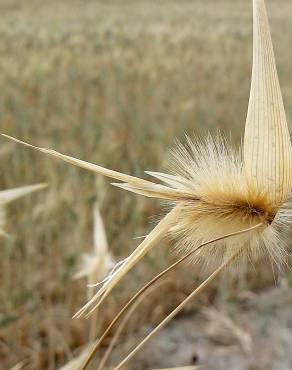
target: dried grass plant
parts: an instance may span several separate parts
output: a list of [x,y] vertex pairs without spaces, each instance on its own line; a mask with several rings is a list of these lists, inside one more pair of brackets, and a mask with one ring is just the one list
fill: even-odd
[[[90,253],[85,253],[81,255],[78,271],[74,274],[73,279],[79,279],[86,278],[88,288],[87,292],[87,299],[91,299],[93,294],[93,289],[97,281],[103,281],[112,270],[115,264],[112,254],[110,252],[104,222],[100,210],[102,203],[103,197],[99,195],[98,196],[99,201],[96,201],[93,206],[93,247]],[[76,358],[74,358],[65,365],[60,368],[60,370],[78,370],[90,353],[93,347],[93,341],[95,340],[98,331],[97,320],[98,310],[90,317],[90,326],[88,343]],[[99,184],[98,189],[102,194],[102,184]]]
[[74,276],[74,279],[86,278],[89,285],[93,285],[98,281],[103,280],[113,268],[115,264],[114,260],[109,250],[107,238],[103,220],[100,211],[99,205],[96,201],[93,208],[94,229],[93,236],[93,240],[94,246],[91,253],[86,253],[81,256],[81,261],[79,269]]
[[[94,245],[91,253],[86,253],[81,256],[79,271],[74,275],[74,279],[86,278],[88,287],[88,292],[87,297],[89,301],[93,297],[93,289],[96,285],[96,282],[100,282],[101,285],[115,266],[114,260],[109,250],[108,242],[103,220],[100,211],[100,205],[96,202],[93,208],[93,218],[94,222],[93,239],[93,243]],[[91,318],[89,341],[95,339],[97,330],[97,311]]]
[[[119,265],[85,306],[77,313],[76,317],[87,315],[97,309],[125,274],[147,253],[167,235],[174,239],[179,250],[184,251],[197,251],[191,255],[194,262],[216,270],[198,287],[133,350],[114,370],[121,369],[148,340],[155,334],[228,266],[244,260],[256,260],[264,256],[280,266],[286,262],[286,252],[285,229],[289,228],[291,217],[291,208],[289,202],[289,195],[291,187],[291,144],[275,62],[272,43],[264,0],[253,0],[253,17],[254,21],[253,44],[253,63],[251,87],[245,131],[242,147],[236,150],[221,136],[214,138],[210,136],[202,140],[187,138],[187,145],[178,144],[172,153],[169,174],[158,172],[147,172],[153,177],[159,179],[160,184],[121,173],[48,149],[33,146],[22,141],[3,135],[15,141],[80,167],[119,181],[113,185],[147,197],[157,198],[169,204],[171,210],[147,236],[131,255]],[[87,360],[81,368],[87,367]],[[223,237],[231,233],[232,237]]]

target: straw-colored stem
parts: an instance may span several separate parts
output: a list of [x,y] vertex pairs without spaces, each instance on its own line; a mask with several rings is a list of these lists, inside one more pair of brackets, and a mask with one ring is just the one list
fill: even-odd
[[124,328],[130,319],[132,315],[134,312],[147,296],[151,294],[154,290],[161,286],[163,283],[167,283],[165,279],[164,281],[158,282],[151,287],[146,291],[144,291],[130,308],[126,315],[124,317],[120,324],[109,345],[100,362],[97,370],[102,370],[105,368],[105,364],[109,357],[114,347]]
[[[90,318],[90,322],[89,333],[88,337],[89,343],[93,342],[96,338],[98,332],[97,319],[99,311],[97,308]],[[95,274],[92,274],[88,279],[88,285],[91,285],[95,283],[96,279],[96,278]],[[91,287],[88,291],[87,297],[89,301],[93,296],[93,290]]]
[[140,289],[127,303],[120,311],[115,317],[113,320],[96,343],[90,354],[89,354],[82,367],[81,370],[85,370],[87,366],[95,354],[106,337],[107,335],[123,314],[134,301],[136,301],[140,295],[152,285],[180,263],[192,254],[195,252],[193,251],[191,252],[190,252],[186,255],[156,276]]
[[115,317],[99,339],[97,341],[95,345],[89,354],[80,370],[85,370],[87,366],[110,331],[123,314],[134,301],[147,289],[157,281],[169,272],[174,269],[174,268],[196,252],[203,247],[212,243],[220,240],[225,239],[251,231],[262,226],[262,224],[258,224],[258,225],[233,233],[216,238],[206,242],[202,244],[197,248],[191,251],[160,273],[157,275],[139,290],[127,303],[120,311]]
[[92,313],[105,299],[122,278],[127,274],[129,270],[135,266],[138,261],[142,258],[165,236],[177,218],[180,212],[179,208],[176,207],[170,211],[151,232],[143,241],[133,252],[112,276],[108,282],[101,288],[85,306],[74,315],[74,317],[78,317],[82,316],[85,312],[88,314]]
[[150,333],[130,352],[121,363],[114,368],[114,370],[120,370],[139,350],[156,334],[174,317],[184,308],[187,303],[188,303],[213,281],[217,278],[220,273],[229,265],[242,254],[243,248],[241,248],[235,253],[226,261],[217,268],[201,285],[197,288],[178,306]]

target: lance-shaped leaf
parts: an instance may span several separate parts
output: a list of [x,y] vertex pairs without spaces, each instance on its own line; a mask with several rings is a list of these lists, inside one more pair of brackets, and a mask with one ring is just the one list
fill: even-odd
[[123,181],[125,183],[117,184],[112,184],[114,185],[135,193],[150,197],[174,201],[180,201],[184,199],[193,199],[193,194],[163,185],[155,183],[129,175],[105,168],[104,167],[69,156],[65,155],[54,150],[38,147],[4,134],[0,134],[4,137],[16,142],[37,150],[41,152],[69,163],[96,173],[119,181]]
[[277,72],[267,14],[264,0],[253,0],[253,20],[254,24],[253,39],[253,63],[251,87],[247,118],[245,130],[244,147],[244,164],[246,173],[248,179],[257,191],[264,193],[273,204],[277,206],[287,199],[291,186],[291,146],[289,134],[282,97]]

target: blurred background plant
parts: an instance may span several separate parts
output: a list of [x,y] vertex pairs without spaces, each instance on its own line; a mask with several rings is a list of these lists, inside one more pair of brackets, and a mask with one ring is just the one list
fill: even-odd
[[9,235],[5,232],[6,216],[6,208],[8,204],[20,198],[29,194],[43,189],[47,187],[47,184],[36,184],[34,185],[29,185],[21,187],[5,190],[0,191],[0,235],[8,237]]
[[[92,215],[93,215],[93,247],[91,252],[82,254],[79,263],[78,270],[73,277],[75,279],[86,278],[87,300],[92,298],[94,291],[93,289],[103,282],[103,281],[113,269],[115,265],[114,259],[110,252],[104,223],[100,211],[105,192],[103,179],[98,176],[97,185],[97,199],[99,200],[94,203]],[[89,353],[94,341],[99,333],[98,317],[99,313],[97,309],[89,318],[89,329],[88,342],[80,352],[79,355],[71,360],[59,370],[78,370],[85,360]]]
[[[207,131],[223,130],[237,144],[243,132],[250,82],[251,60],[251,5],[249,1],[235,0],[132,1],[54,0],[49,2],[0,0],[1,19],[0,30],[0,85],[1,89],[0,110],[1,131],[74,156],[134,175],[141,176],[144,169],[161,170],[160,162],[166,164],[167,152],[177,138],[182,139],[185,132],[205,135]],[[72,315],[85,303],[85,281],[72,281],[82,254],[91,249],[93,228],[92,207],[96,197],[96,179],[92,174],[52,160],[21,147],[9,149],[1,138],[1,169],[0,188],[7,189],[23,184],[45,182],[50,185],[46,192],[29,197],[11,205],[7,215],[7,232],[14,237],[1,240],[0,271],[0,351],[1,365],[6,369],[24,360],[27,369],[54,369],[71,360],[87,341],[90,324],[85,320],[71,320]],[[132,251],[137,243],[133,238],[147,233],[151,228],[149,217],[162,212],[157,202],[143,199],[110,187],[105,179],[106,192],[100,205],[113,255],[119,260]],[[292,118],[291,59],[292,31],[292,3],[288,0],[269,0],[268,5],[280,79],[288,121]],[[154,323],[182,299],[199,276],[198,270],[181,268],[172,275],[172,282],[143,302],[142,314],[134,316],[127,330],[131,334],[145,323]],[[122,303],[128,299],[139,281],[146,281],[173,259],[166,252],[166,244],[147,257],[103,307],[98,325],[105,328]],[[229,280],[200,298],[187,312],[192,312],[214,300],[231,299],[238,285],[236,279]],[[274,285],[272,273],[257,266],[258,274],[249,270],[239,284],[245,292]],[[284,285],[290,287],[292,278],[288,274]],[[161,293],[170,298],[161,301]]]

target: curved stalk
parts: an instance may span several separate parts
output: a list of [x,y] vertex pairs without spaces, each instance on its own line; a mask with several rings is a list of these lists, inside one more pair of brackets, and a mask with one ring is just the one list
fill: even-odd
[[100,362],[97,370],[103,370],[105,367],[106,362],[108,359],[116,343],[124,328],[128,322],[134,312],[147,296],[151,294],[154,290],[161,286],[162,284],[167,282],[167,280],[163,280],[163,281],[158,282],[150,287],[149,289],[143,292],[130,308],[124,317],[117,330],[113,337]]
[[118,364],[113,370],[120,370],[148,341],[156,334],[173,318],[184,308],[187,303],[196,296],[213,281],[215,280],[222,271],[236,259],[241,255],[244,248],[242,248],[234,254],[226,261],[222,264],[202,283],[178,306],[150,333],[125,357],[123,361]]
[[95,345],[84,362],[80,370],[85,370],[91,360],[110,331],[123,314],[134,301],[147,289],[151,286],[157,281],[189,257],[194,254],[200,249],[205,246],[215,242],[245,233],[253,230],[263,225],[258,223],[258,225],[245,229],[241,230],[237,232],[226,235],[213,239],[202,244],[195,249],[191,251],[167,268],[157,275],[140,289],[125,305],[115,317],[99,339],[97,341]]

